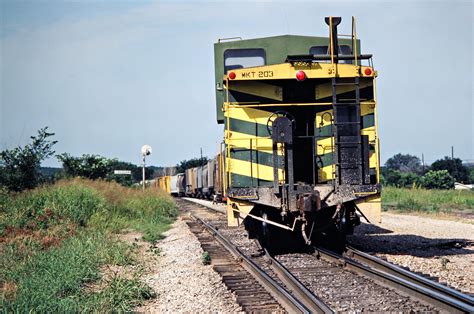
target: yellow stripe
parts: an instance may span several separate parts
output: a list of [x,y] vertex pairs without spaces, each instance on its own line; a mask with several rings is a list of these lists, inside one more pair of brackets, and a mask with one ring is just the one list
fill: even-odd
[[318,172],[318,176],[319,176],[318,180],[319,182],[323,182],[331,180],[335,179],[334,178],[333,169],[334,171],[333,165],[330,165],[319,169]]
[[334,145],[333,147],[334,141],[334,137],[329,137],[331,138],[326,138],[322,140],[318,140],[317,143],[317,155],[323,155],[334,151]]
[[[332,84],[330,83],[324,83],[326,84],[321,84],[316,86],[315,91],[315,98],[316,100],[329,97],[332,96]],[[340,94],[355,90],[355,86],[347,85],[339,85],[341,86],[337,86],[337,94]],[[370,81],[362,80],[359,85],[361,89],[370,86],[372,82]]]
[[[229,168],[229,172],[250,177],[251,176],[262,180],[273,181],[273,167],[249,162],[235,159],[228,158]],[[278,172],[279,174],[279,180],[282,180],[283,176],[283,172],[280,168]]]
[[375,105],[376,104],[371,103],[369,104],[365,103],[361,103],[360,109],[361,111],[361,116],[363,116],[374,113]]
[[281,101],[283,100],[282,95],[283,94],[282,87],[276,86],[261,82],[257,81],[244,82],[242,81],[229,81],[229,90],[231,90],[248,94],[256,96],[263,97],[276,100]]
[[[241,133],[233,131],[229,131],[225,130],[225,135],[226,143],[232,147],[246,148],[249,149],[256,150],[268,153],[273,153],[273,142],[271,138],[251,136]],[[280,150],[281,144],[277,144],[278,146],[278,155],[282,155],[281,148]],[[252,142],[252,147],[250,147],[250,142]]]
[[369,140],[372,144],[375,144],[375,127],[371,126],[373,127],[364,128],[366,129],[361,129],[361,135],[367,135]]
[[224,113],[226,117],[228,116],[232,118],[249,122],[263,124],[261,125],[266,125],[269,117],[272,113],[272,112],[265,111],[252,108],[243,108],[229,107]]

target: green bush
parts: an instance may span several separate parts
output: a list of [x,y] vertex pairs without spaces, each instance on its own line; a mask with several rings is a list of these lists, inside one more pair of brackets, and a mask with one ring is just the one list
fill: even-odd
[[210,265],[211,263],[211,258],[208,252],[206,251],[205,251],[202,253],[201,260],[204,266],[205,265]]
[[387,185],[399,187],[412,187],[419,184],[420,176],[414,173],[410,172],[402,172],[398,170],[385,169],[382,174],[382,184]]
[[420,180],[420,185],[425,188],[430,189],[450,189],[454,188],[454,184],[455,180],[449,173],[447,170],[443,170],[435,171],[429,170]]

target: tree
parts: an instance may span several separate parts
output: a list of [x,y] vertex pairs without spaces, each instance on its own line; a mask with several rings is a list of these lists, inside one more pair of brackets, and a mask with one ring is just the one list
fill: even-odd
[[5,187],[11,191],[21,191],[25,189],[30,189],[35,187],[43,181],[43,177],[40,173],[41,162],[47,158],[53,156],[55,152],[52,147],[58,142],[48,139],[56,134],[48,132],[48,127],[44,127],[39,130],[37,136],[30,136],[31,142],[23,147],[20,146],[10,150],[5,150],[0,152],[0,185]]
[[420,178],[417,174],[410,172],[405,173],[401,172],[398,170],[388,169],[384,169],[382,173],[383,179],[383,184],[390,185],[398,187],[413,187],[413,185],[415,185],[419,183]]
[[205,165],[210,160],[206,157],[203,157],[199,158],[193,158],[188,160],[184,160],[177,164],[176,169],[176,173],[184,173],[184,171],[191,168],[198,167]]
[[447,170],[440,170],[436,171],[430,170],[420,179],[420,185],[425,188],[430,189],[450,189],[454,188],[454,183],[455,181],[453,177],[449,174]]
[[62,163],[64,172],[66,176],[74,177],[78,176],[88,178],[93,180],[101,178],[105,179],[107,175],[111,172],[111,160],[101,156],[97,155],[93,155],[85,154],[80,157],[74,157],[67,153],[64,153],[56,156]]
[[431,165],[431,170],[437,171],[438,170],[447,170],[452,177],[458,182],[464,183],[468,183],[469,179],[469,173],[468,168],[462,165],[462,160],[458,158],[453,158],[445,157],[436,161]]
[[[75,157],[66,153],[55,156],[63,163],[63,175],[67,177],[81,177],[88,178],[93,180],[98,179],[104,179],[117,182],[125,186],[129,186],[142,180],[142,167],[133,164],[128,162],[119,161],[118,159],[109,159],[102,156],[85,154],[79,157]],[[153,166],[145,167],[145,177],[147,180],[151,179],[155,170]],[[114,170],[131,170],[131,175],[118,175],[114,174]]]
[[422,169],[420,160],[418,157],[408,154],[403,154],[399,153],[388,159],[385,164],[385,167],[389,169],[396,170],[407,173],[405,172],[421,173]]
[[[112,159],[110,162],[110,167],[111,171],[107,174],[106,179],[112,181],[114,181],[122,185],[127,186],[131,186],[135,182],[133,174],[138,172],[140,172],[136,170],[142,170],[138,166],[131,163],[127,162],[120,161],[116,159]],[[125,175],[115,174],[113,170],[127,170],[131,171],[132,175]],[[140,174],[141,177],[141,171]]]

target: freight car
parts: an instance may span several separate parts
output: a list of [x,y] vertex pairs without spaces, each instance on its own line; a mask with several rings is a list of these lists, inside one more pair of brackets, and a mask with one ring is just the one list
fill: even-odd
[[157,186],[164,191],[173,195],[174,196],[184,196],[208,199],[214,199],[214,196],[218,196],[222,200],[223,191],[222,176],[223,174],[221,170],[222,168],[221,164],[222,160],[221,155],[217,155],[214,159],[209,160],[206,164],[200,167],[196,167],[185,170],[185,172],[171,176],[164,176],[157,178]]
[[[293,247],[300,243],[325,243],[339,249],[343,247],[346,233],[351,235],[361,216],[368,220],[380,220],[379,141],[377,130],[376,72],[373,67],[371,55],[361,53],[361,44],[356,35],[354,17],[352,21],[352,33],[342,38],[338,34],[339,17],[328,17],[324,20],[329,27],[329,37],[293,36],[289,35],[246,40],[220,40],[214,45],[215,59],[216,113],[218,123],[224,125],[224,140],[220,155],[215,159],[222,182],[221,192],[227,199],[227,216],[230,227],[244,224],[250,236],[258,238],[270,249]],[[187,195],[201,197],[210,193],[202,184],[202,179],[203,167],[185,173]]]

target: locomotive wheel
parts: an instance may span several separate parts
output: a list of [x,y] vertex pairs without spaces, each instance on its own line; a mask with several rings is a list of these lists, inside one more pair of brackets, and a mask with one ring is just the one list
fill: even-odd
[[[256,236],[261,246],[267,249],[271,254],[279,254],[291,252],[298,252],[307,251],[308,247],[299,231],[301,227],[298,222],[294,232],[260,221],[252,219],[258,226]],[[279,213],[272,208],[262,208],[259,213],[259,217],[273,221],[283,223],[282,219]],[[293,218],[287,217],[287,220]]]
[[312,240],[312,245],[317,246],[339,253],[343,253],[345,249],[346,241],[346,237],[344,233],[343,233],[333,224],[332,226],[323,231],[318,231],[313,235]]

